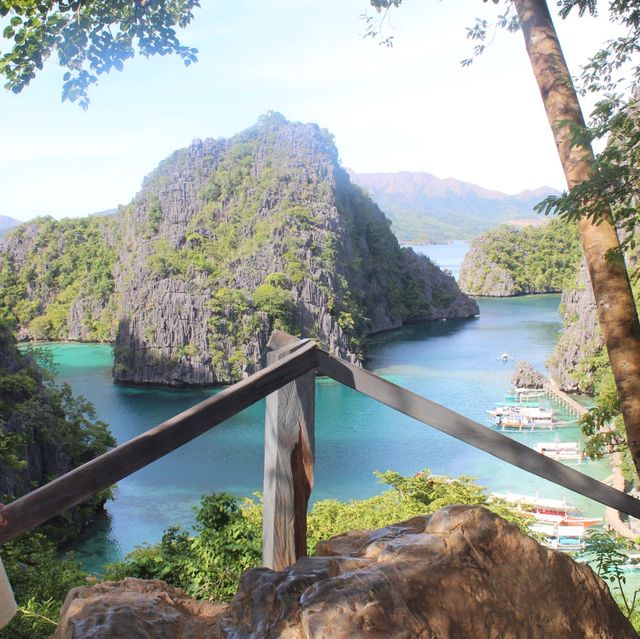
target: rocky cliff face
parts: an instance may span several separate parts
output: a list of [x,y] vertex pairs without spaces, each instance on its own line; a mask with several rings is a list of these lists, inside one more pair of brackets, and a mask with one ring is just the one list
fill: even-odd
[[55,639],[130,637],[153,639],[188,636],[194,639],[315,639],[354,637],[373,639],[483,639],[500,638],[555,639],[637,639],[637,635],[618,607],[604,582],[586,565],[577,563],[565,554],[542,547],[497,516],[478,506],[451,506],[428,517],[419,517],[381,529],[348,533],[319,544],[315,557],[303,559],[280,573],[264,568],[250,569],[243,576],[233,601],[228,606],[196,601],[163,582],[131,579],[75,589],[66,597]]
[[[355,362],[359,358],[364,335],[399,327],[405,323],[476,315],[478,305],[459,291],[455,282],[424,257],[400,248],[379,208],[352,182],[339,165],[331,136],[314,125],[291,124],[275,113],[262,118],[256,126],[230,139],[197,141],[169,157],[147,178],[133,202],[114,216],[94,222],[84,234],[90,236],[103,268],[94,274],[74,232],[65,229],[54,247],[46,245],[58,267],[54,274],[44,275],[35,266],[29,270],[36,247],[47,240],[39,230],[25,228],[1,245],[0,279],[10,282],[14,297],[26,296],[29,306],[16,311],[23,337],[46,336],[67,339],[115,338],[114,378],[124,382],[179,385],[228,383],[251,373],[260,365],[268,336],[275,327],[316,339],[334,353]],[[12,300],[5,295],[4,308],[9,308]],[[74,247],[76,259],[70,259],[69,248]],[[91,278],[100,284],[96,292]]]
[[564,328],[548,364],[552,379],[565,391],[574,392],[592,393],[593,358],[603,351],[604,343],[598,324],[597,309],[586,265],[583,261],[574,285],[563,293],[560,309],[563,318]]

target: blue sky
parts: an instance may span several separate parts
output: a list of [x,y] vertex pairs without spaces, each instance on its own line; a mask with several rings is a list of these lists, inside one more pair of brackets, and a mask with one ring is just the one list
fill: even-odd
[[[199,49],[199,63],[186,69],[177,57],[135,58],[123,70],[100,78],[91,95],[92,104],[87,112],[60,100],[62,70],[52,61],[21,95],[0,92],[0,115],[4,124],[0,152],[0,213],[25,220],[36,215],[75,216],[127,204],[138,190],[142,180],[165,156],[196,138],[229,136],[253,124],[259,115],[272,109],[295,121],[315,122],[333,132],[343,165],[360,172],[412,170],[456,178],[510,193],[546,185],[563,189],[564,180],[520,34],[498,33],[486,54],[468,69],[459,62],[470,54],[472,44],[464,35],[474,18],[494,9],[492,4],[466,0],[406,0],[401,10],[394,11],[386,31],[395,37],[395,46],[390,50],[362,37],[364,25],[360,15],[370,11],[367,0],[204,0],[193,24],[182,33],[183,42]],[[572,72],[610,33],[605,20],[583,19],[557,25]]]

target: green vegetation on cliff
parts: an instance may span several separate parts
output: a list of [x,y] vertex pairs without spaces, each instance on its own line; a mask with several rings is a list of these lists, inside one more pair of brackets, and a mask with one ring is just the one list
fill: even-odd
[[[8,322],[0,322],[0,501],[8,502],[103,453],[115,444],[104,422],[96,421],[93,406],[82,397],[74,397],[69,386],[53,384],[51,372],[37,363],[34,353],[20,353]],[[60,558],[57,544],[71,539],[91,521],[109,495],[109,491],[104,491],[86,502],[49,521],[38,531],[28,533],[2,546],[1,555],[21,610],[15,620],[0,632],[0,638],[29,637],[33,639],[49,637],[54,627],[43,618],[57,617],[60,606],[69,589],[84,584],[86,576],[72,557]]]
[[552,219],[547,225],[519,228],[505,225],[484,234],[474,240],[461,268],[460,275],[460,287],[468,294],[483,296],[507,296],[537,293],[559,292],[574,279],[581,258],[580,243],[575,224]]
[[[595,406],[582,420],[582,429],[587,438],[585,449],[591,458],[600,458],[615,449],[622,454],[622,470],[627,480],[637,485],[638,477],[629,450],[617,391],[610,363],[598,323],[596,306],[586,267],[583,265],[571,286],[564,292],[560,309],[563,319],[564,329],[549,361],[550,369],[556,380],[567,390],[589,395],[595,399]],[[640,299],[640,282],[634,277],[631,282],[635,300]],[[632,251],[627,251],[627,260],[632,265],[638,263]]]
[[[9,324],[0,321],[0,501],[12,500],[103,453],[116,444],[106,424],[97,420],[93,406],[84,397],[74,397],[69,384],[57,385],[52,380],[52,374],[37,362],[34,354],[19,352]],[[108,496],[105,492],[51,521],[46,525],[46,532],[58,541],[71,539],[91,518]]]
[[111,218],[90,217],[57,221],[50,218],[40,218],[13,231],[10,239],[14,251],[0,251],[0,318],[12,321],[28,331],[31,338],[53,340],[66,338],[72,328],[71,306],[76,305],[83,314],[86,339],[100,341],[112,339],[115,331],[114,318],[109,303],[114,290],[113,271],[116,253],[106,239],[115,222]]

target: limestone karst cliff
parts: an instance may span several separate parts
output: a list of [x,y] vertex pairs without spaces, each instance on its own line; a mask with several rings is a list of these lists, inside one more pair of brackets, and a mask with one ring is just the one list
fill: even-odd
[[338,355],[355,361],[360,355],[364,336],[413,322],[475,316],[478,305],[459,291],[455,281],[425,258],[399,246],[382,212],[349,178],[339,164],[331,134],[312,124],[292,124],[276,113],[267,115],[251,128],[231,138],[199,140],[167,157],[145,180],[135,200],[113,216],[61,221],[41,220],[18,229],[0,244],[0,305],[5,315],[17,321],[21,338],[115,340],[114,377],[123,382],[169,384],[217,384],[238,379],[259,367],[269,333],[279,327],[316,340]]
[[604,353],[604,342],[598,325],[597,310],[586,264],[582,262],[575,283],[563,292],[560,309],[564,326],[560,337],[549,360],[548,365],[552,378],[563,390],[571,392],[593,393],[595,358]]

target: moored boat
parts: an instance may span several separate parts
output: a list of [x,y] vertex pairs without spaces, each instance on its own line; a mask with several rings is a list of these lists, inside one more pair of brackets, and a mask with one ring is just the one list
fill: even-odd
[[534,532],[541,534],[543,538],[541,543],[550,548],[567,552],[575,552],[585,550],[585,530],[584,526],[547,523],[539,523],[531,526],[530,529]]
[[521,402],[544,397],[546,393],[544,389],[528,388],[514,388],[509,396],[516,399]]
[[556,422],[553,409],[549,408],[544,408],[539,405],[529,406],[521,406],[508,404],[499,406],[488,412],[493,418],[494,425],[500,426],[502,430],[535,430],[539,429],[550,430],[555,429]]
[[602,519],[597,517],[585,517],[580,515],[577,507],[569,503],[564,499],[543,498],[509,493],[505,494],[494,493],[495,496],[513,504],[523,513],[532,517],[539,523],[587,528],[601,523]]
[[580,464],[585,457],[578,442],[546,442],[535,444],[534,449],[538,452],[557,461],[575,461]]

